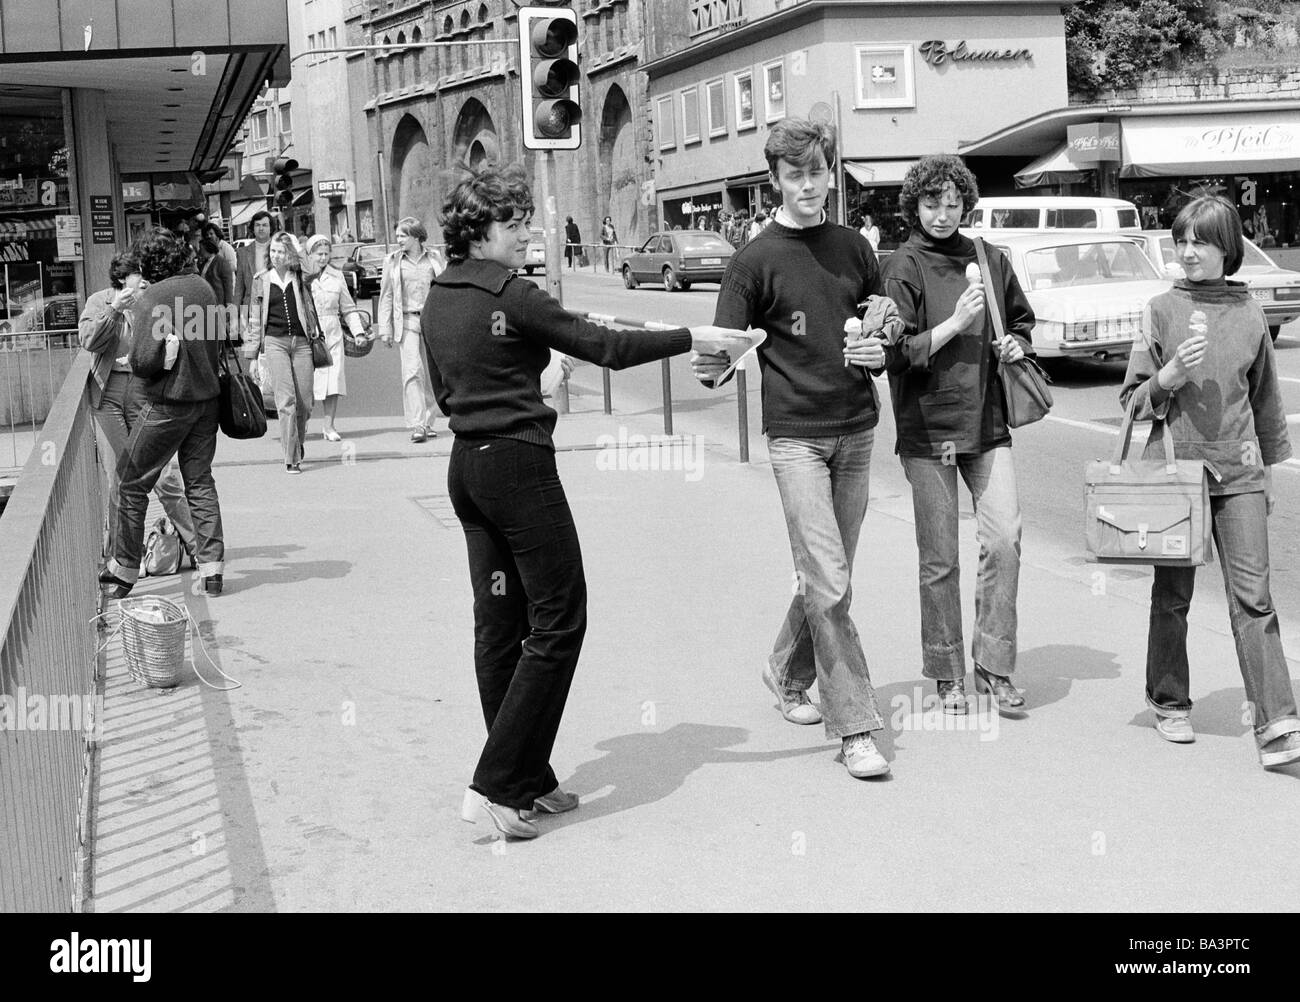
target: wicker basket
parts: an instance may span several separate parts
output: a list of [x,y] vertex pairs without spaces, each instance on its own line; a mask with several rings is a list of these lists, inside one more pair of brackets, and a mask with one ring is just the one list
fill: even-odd
[[[187,609],[177,603],[158,595],[135,598],[124,598],[118,603],[123,650],[129,672],[134,680],[149,687],[168,688],[178,685],[183,666],[188,624]],[[162,618],[161,624],[152,620]]]

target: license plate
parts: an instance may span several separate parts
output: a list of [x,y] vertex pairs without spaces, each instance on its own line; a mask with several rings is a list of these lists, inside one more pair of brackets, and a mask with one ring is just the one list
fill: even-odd
[[704,258],[700,260],[701,265],[708,266],[712,265],[714,266],[721,265],[721,258]]
[[1261,301],[1271,301],[1273,298],[1272,290],[1264,289],[1252,289],[1250,292],[1253,299]]

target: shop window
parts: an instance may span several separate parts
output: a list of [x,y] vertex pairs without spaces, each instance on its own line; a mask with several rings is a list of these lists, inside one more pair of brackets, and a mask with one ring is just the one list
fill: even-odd
[[292,133],[292,127],[291,106],[288,102],[279,106],[279,131],[280,149],[284,149],[293,142]]
[[657,99],[656,124],[659,150],[670,149],[676,147],[673,113],[673,102],[671,96],[664,96]]
[[763,66],[763,73],[765,108],[765,120],[770,123],[785,117],[786,102],[785,97],[784,66],[782,61],[777,61]]
[[723,80],[719,79],[706,84],[706,97],[709,132],[710,137],[725,135],[727,131],[725,89]]
[[859,45],[855,48],[857,81],[856,108],[896,108],[915,107],[913,64],[913,47],[909,44],[886,46]]
[[699,100],[697,87],[690,87],[681,91],[683,130],[683,144],[700,142],[700,131]]
[[756,124],[752,71],[746,71],[736,74],[734,78],[735,94],[735,102],[738,131],[754,128]]
[[250,150],[254,153],[265,151],[269,146],[268,123],[268,112],[265,110],[253,113],[250,119],[250,139],[251,143]]

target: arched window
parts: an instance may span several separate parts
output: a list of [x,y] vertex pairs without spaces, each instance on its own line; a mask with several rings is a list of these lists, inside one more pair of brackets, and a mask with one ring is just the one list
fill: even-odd
[[[381,93],[387,92],[391,90],[390,72],[387,57],[390,51],[386,50],[377,53],[379,77],[379,88]],[[381,43],[386,46],[391,44],[391,40],[390,36],[385,35]]]
[[462,11],[460,22],[461,28],[464,29],[469,27],[471,19],[467,9]]
[[[425,49],[412,49],[410,61],[412,69],[412,83],[418,85],[424,72],[425,58]],[[416,26],[413,30],[411,39],[413,43],[420,43],[422,39],[422,33],[420,27]]]
[[486,4],[480,4],[478,11],[478,22],[486,24],[489,18],[489,12]]
[[442,31],[444,35],[451,34],[454,30],[454,23],[450,15],[447,15],[444,19]]
[[[406,52],[402,50],[395,50],[396,76],[396,87],[399,89],[406,87]],[[401,45],[406,42],[406,37],[404,32],[399,32],[397,39],[397,44]]]

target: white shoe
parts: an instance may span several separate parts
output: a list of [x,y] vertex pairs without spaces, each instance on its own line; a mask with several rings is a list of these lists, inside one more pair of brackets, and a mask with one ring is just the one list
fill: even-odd
[[864,778],[888,774],[890,766],[876,746],[870,733],[862,732],[842,739],[842,757],[849,774],[856,778]]
[[818,723],[823,719],[819,710],[810,700],[805,691],[785,689],[778,685],[770,665],[764,667],[762,675],[764,683],[778,699],[780,711],[785,719],[795,724],[808,725]]

